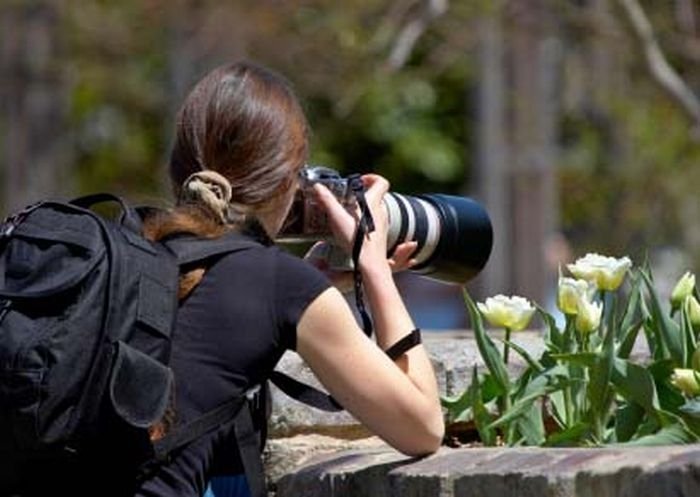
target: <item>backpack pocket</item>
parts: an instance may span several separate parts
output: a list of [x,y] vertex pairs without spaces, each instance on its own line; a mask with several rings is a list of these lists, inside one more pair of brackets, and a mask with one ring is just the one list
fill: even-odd
[[[0,418],[6,421],[0,429],[0,449],[32,449],[36,447],[38,436],[38,413],[41,397],[42,385],[45,369],[17,368],[2,368],[0,372],[0,410],[2,414]],[[6,429],[11,433],[5,433]]]
[[119,341],[116,345],[117,349],[116,356],[110,380],[109,392],[112,405],[118,416],[132,426],[139,428],[147,428],[160,419],[164,414],[169,402],[174,381],[172,370],[165,365],[123,342]]
[[38,449],[56,440],[66,440],[70,434],[69,421],[89,363],[80,360],[95,348],[99,335],[85,332],[92,324],[85,313],[74,316],[79,310],[95,308],[95,296],[86,292],[86,281],[98,281],[104,272],[99,266],[106,258],[105,248],[94,240],[100,233],[98,224],[86,215],[70,211],[62,215],[50,208],[40,207],[29,214],[0,245],[0,303],[4,304],[0,312],[0,422],[0,447],[8,440],[20,450]]
[[6,244],[0,255],[0,297],[12,299],[34,299],[50,297],[77,286],[99,263],[104,255],[104,250],[94,250],[82,236],[69,232],[54,232],[34,226],[29,219],[16,230],[16,234]]

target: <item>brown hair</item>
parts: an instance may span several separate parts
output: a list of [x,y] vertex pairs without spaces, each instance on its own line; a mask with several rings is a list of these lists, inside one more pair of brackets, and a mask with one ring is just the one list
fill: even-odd
[[[205,170],[216,171],[230,182],[232,191],[231,206],[240,221],[248,214],[264,208],[268,202],[289,187],[296,174],[306,161],[308,150],[308,126],[303,112],[288,82],[278,74],[253,63],[244,61],[215,68],[197,83],[186,98],[178,113],[175,139],[170,158],[169,170],[174,192],[179,197],[184,181],[193,174]],[[172,216],[162,217],[149,227],[149,235],[156,240],[174,231],[183,231],[204,236],[215,236],[221,233],[222,228],[206,207],[189,205],[176,208]]]

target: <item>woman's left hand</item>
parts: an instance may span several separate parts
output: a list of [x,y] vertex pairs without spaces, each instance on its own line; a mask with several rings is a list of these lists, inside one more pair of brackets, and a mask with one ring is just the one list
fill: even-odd
[[[329,278],[333,285],[343,293],[347,293],[353,289],[353,275],[350,269],[341,269],[332,267],[328,260],[328,253],[330,249],[328,242],[321,241],[314,244],[307,252],[304,257],[305,260],[323,272]],[[412,241],[402,243],[397,246],[391,257],[387,258],[387,261],[394,274],[411,268],[417,262],[410,257],[415,252],[418,242]]]

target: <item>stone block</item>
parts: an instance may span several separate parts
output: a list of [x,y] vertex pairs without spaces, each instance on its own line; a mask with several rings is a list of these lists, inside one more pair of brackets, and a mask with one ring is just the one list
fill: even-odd
[[277,480],[277,497],[332,495],[336,497],[577,497],[695,497],[700,495],[700,448],[696,445],[663,447],[548,448],[498,448],[442,449],[432,456],[420,459],[406,457],[385,446],[351,450],[328,454],[309,460],[307,464]]

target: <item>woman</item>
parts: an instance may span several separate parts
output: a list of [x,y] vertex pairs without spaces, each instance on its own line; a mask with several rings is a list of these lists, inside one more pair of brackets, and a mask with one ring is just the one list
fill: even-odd
[[[209,266],[196,268],[183,276],[172,360],[177,385],[172,413],[178,421],[188,421],[265,379],[286,349],[296,350],[338,402],[377,435],[404,454],[421,455],[435,451],[440,445],[444,429],[434,373],[424,349],[420,344],[393,361],[383,352],[416,328],[392,280],[392,265],[404,268],[414,244],[405,244],[387,261],[387,220],[381,199],[388,189],[387,180],[375,175],[363,176],[368,204],[377,228],[365,238],[359,260],[367,301],[372,311],[377,343],[365,336],[344,298],[321,271],[275,247],[271,242],[284,224],[297,188],[297,175],[307,160],[308,132],[305,117],[288,84],[272,71],[244,62],[214,69],[194,87],[179,112],[176,138],[171,158],[170,175],[179,203],[173,210],[148,219],[147,235],[156,240],[186,232],[212,238],[234,229],[259,241],[261,246],[224,256]],[[225,426],[182,449],[171,461],[141,485],[138,495],[179,496],[203,495],[211,478],[236,471],[237,463],[229,426]],[[328,190],[317,184],[314,192],[327,212],[337,242],[350,251],[357,223]]]

